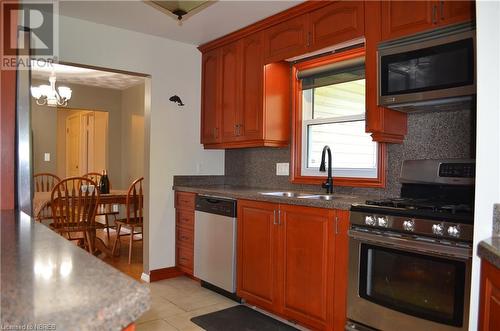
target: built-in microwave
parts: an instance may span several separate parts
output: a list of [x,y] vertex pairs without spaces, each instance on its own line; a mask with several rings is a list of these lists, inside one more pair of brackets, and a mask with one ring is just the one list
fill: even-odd
[[412,111],[464,109],[470,106],[476,91],[475,28],[472,23],[465,23],[433,30],[398,39],[380,43],[378,49],[378,105],[406,112]]

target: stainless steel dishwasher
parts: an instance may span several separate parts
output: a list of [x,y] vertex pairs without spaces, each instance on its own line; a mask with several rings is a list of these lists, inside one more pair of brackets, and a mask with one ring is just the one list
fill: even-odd
[[236,290],[236,201],[231,199],[200,195],[196,196],[195,215],[194,262],[194,276],[200,279],[203,286],[218,292],[234,299],[238,299],[235,294]]

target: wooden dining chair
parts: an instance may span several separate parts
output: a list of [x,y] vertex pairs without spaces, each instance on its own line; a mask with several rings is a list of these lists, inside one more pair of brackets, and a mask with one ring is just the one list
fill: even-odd
[[[144,178],[142,177],[133,182],[128,189],[126,199],[126,219],[116,220],[117,228],[117,235],[114,242],[112,250],[113,255],[115,255],[116,248],[121,244],[120,237],[129,235],[129,252],[128,263],[131,264],[132,247],[133,241],[142,241],[143,217],[143,184]],[[129,233],[121,234],[121,228],[123,227],[129,229]],[[134,235],[141,234],[141,239],[134,239]],[[134,232],[137,228],[141,232]]]
[[[119,212],[113,210],[113,205],[107,204],[99,204],[97,208],[96,216],[104,216],[105,223],[105,227],[107,234],[108,244],[110,241],[110,233],[108,229],[116,227],[110,225],[109,220],[109,215],[113,216],[115,222],[116,220],[116,216]],[[96,188],[100,182],[102,174],[95,172],[91,172],[83,175],[83,177],[88,178],[92,180],[96,183]],[[110,190],[111,188],[111,181],[110,184]]]
[[[33,184],[35,188],[35,192],[51,192],[55,185],[60,182],[60,178],[54,174],[48,173],[38,173],[33,176]],[[41,222],[52,219],[52,214],[51,210],[50,205],[47,205],[40,209],[40,211],[35,216],[35,220]]]
[[[62,180],[56,184],[51,193],[51,206],[54,222],[49,225],[50,228],[62,235],[68,235],[69,240],[82,240],[91,254],[94,250],[94,244],[95,232],[97,228],[102,228],[105,226],[95,222],[95,216],[100,196],[99,192],[96,188],[90,192],[89,185],[96,185],[94,181],[83,177],[71,177]],[[83,233],[83,238],[71,238],[70,234],[76,232]]]

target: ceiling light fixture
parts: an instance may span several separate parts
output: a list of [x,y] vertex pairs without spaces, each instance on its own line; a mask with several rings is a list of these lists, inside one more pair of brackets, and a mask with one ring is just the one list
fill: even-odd
[[36,100],[37,105],[46,105],[52,107],[63,106],[63,107],[67,106],[68,102],[71,98],[72,94],[72,91],[69,87],[61,86],[56,89],[55,82],[56,84],[56,79],[55,75],[51,75],[49,78],[50,85],[31,86],[31,93]]
[[152,4],[157,8],[161,10],[165,10],[172,14],[176,16],[179,21],[183,19],[186,14],[196,12],[207,5],[215,1],[212,0],[196,1],[163,1],[157,0],[159,1],[147,1]]

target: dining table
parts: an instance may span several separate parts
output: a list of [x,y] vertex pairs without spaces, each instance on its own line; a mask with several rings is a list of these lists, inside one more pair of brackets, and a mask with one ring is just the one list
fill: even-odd
[[[111,189],[109,193],[99,195],[99,199],[98,203],[101,205],[105,204],[110,205],[125,205],[128,191],[126,190],[121,190]],[[33,215],[38,215],[45,207],[50,207],[51,199],[51,192],[35,192],[33,198]],[[104,253],[109,256],[113,255],[112,249],[100,238],[94,235],[95,242],[94,246],[95,248],[94,255],[98,255]]]

